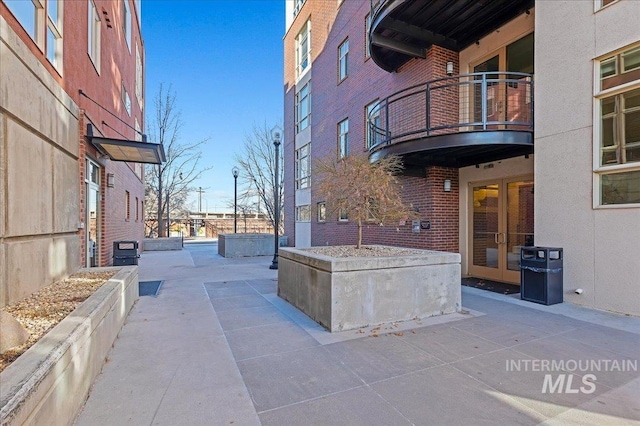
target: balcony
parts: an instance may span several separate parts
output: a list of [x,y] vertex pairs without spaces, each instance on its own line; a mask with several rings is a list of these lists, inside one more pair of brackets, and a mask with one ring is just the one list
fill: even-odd
[[533,153],[533,75],[524,73],[487,72],[445,77],[403,89],[380,101],[369,113],[367,139],[371,162],[393,153],[401,156],[406,166],[434,166],[461,167],[504,159]]
[[371,13],[371,21],[369,41],[371,57],[380,68],[390,72],[394,71],[413,58],[425,58],[428,47],[436,45],[455,51],[462,50],[521,14],[534,7],[534,0],[492,0],[488,1],[470,0],[383,0]]

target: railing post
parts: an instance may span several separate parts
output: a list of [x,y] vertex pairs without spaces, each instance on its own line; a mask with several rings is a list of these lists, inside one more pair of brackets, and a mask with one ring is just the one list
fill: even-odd
[[482,126],[483,130],[487,130],[487,80],[486,78],[487,74],[483,72],[482,76],[481,91],[481,106]]

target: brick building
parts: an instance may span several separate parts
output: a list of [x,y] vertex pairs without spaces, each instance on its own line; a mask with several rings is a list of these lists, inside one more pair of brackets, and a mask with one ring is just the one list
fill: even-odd
[[0,306],[22,298],[44,286],[63,278],[81,267],[112,265],[112,242],[118,240],[143,240],[144,163],[161,161],[163,155],[162,148],[156,144],[141,144],[144,125],[144,48],[140,27],[140,1],[128,0],[37,0],[31,1],[1,0],[0,10],[0,177]]
[[325,217],[324,201],[314,192],[314,165],[319,159],[362,151],[373,161],[391,153],[401,156],[406,166],[401,180],[404,200],[419,214],[419,223],[402,223],[381,227],[372,222],[364,232],[364,244],[385,244],[460,252],[463,275],[520,284],[519,248],[532,245],[563,247],[565,300],[598,308],[640,315],[638,271],[640,264],[632,254],[640,251],[640,115],[636,98],[640,82],[640,35],[634,23],[640,19],[640,7],[632,1],[614,0],[539,2],[532,0],[491,1],[321,1],[287,0],[286,5],[286,32],[284,42],[284,83],[285,233],[296,247],[354,243],[357,226],[346,218]]

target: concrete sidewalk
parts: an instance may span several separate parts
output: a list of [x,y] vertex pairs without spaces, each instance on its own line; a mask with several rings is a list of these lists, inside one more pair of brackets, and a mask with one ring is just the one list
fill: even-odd
[[141,297],[131,312],[76,424],[80,425],[223,424],[475,424],[640,424],[640,319],[599,312],[565,304],[548,307],[520,301],[514,297],[463,287],[463,304],[468,313],[331,334],[276,296],[277,272],[268,269],[272,257],[225,259],[217,255],[217,246],[212,243],[192,243],[179,252],[148,252],[140,260],[140,280],[165,280],[157,297]]

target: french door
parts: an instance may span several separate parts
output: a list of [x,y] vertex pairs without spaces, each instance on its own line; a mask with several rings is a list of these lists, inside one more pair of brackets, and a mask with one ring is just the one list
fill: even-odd
[[520,282],[519,256],[521,247],[534,245],[534,183],[532,178],[522,178],[502,179],[469,184],[470,207],[469,266],[469,274],[473,276],[517,284]]

